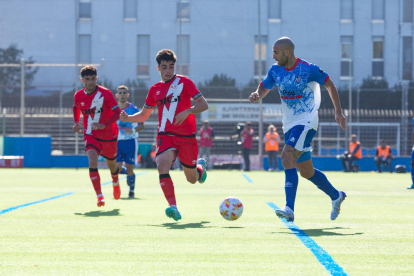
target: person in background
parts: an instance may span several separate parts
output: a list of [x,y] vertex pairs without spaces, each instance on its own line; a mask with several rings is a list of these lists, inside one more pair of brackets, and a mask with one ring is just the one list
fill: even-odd
[[357,135],[352,133],[351,137],[351,141],[349,145],[349,152],[345,152],[343,156],[340,158],[342,162],[344,170],[344,172],[350,172],[352,168],[352,164],[353,162],[361,159],[362,157],[362,149],[361,144],[357,139]]
[[143,167],[148,168],[157,168],[156,161],[156,144],[152,144],[152,148],[151,149],[145,157],[143,163]]
[[381,139],[380,142],[380,146],[378,146],[374,159],[374,161],[378,169],[378,172],[382,173],[381,166],[381,165],[385,165],[388,166],[390,173],[392,173],[392,165],[391,163],[394,158],[391,151],[390,147],[386,144],[385,140]]
[[253,136],[254,130],[252,129],[251,122],[246,122],[245,127],[241,133],[240,135],[242,142],[242,151],[245,164],[245,168],[244,171],[250,171],[250,154],[253,144]]
[[[136,123],[122,122],[118,119],[117,123],[119,131],[118,136],[118,142],[117,146],[118,150],[116,159],[117,165],[120,170],[120,174],[127,174],[127,184],[129,187],[129,198],[134,198],[135,180],[135,175],[133,170],[137,156],[138,148],[138,140],[139,132],[145,128],[144,123]],[[120,85],[117,89],[116,97],[117,97],[120,109],[131,115],[139,112],[139,109],[134,105],[127,101],[129,95],[129,91],[128,87],[124,85]],[[122,164],[125,163],[125,166]]]
[[279,170],[278,165],[278,159],[277,154],[278,156],[280,138],[279,134],[276,132],[277,128],[273,125],[268,126],[268,131],[263,138],[263,143],[265,143],[265,150],[268,154],[269,164],[269,171],[273,171],[273,167],[275,167],[276,172],[277,171]]
[[209,163],[211,150],[214,137],[214,132],[213,128],[210,127],[209,122],[205,120],[202,127],[200,129],[197,134],[198,135],[200,136],[199,149],[199,158],[204,158],[204,159],[208,165]]

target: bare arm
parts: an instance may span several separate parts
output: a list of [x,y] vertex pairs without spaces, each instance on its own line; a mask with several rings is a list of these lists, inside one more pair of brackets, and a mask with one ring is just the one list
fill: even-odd
[[276,140],[279,144],[281,140],[280,138],[280,135],[277,135],[277,138]]
[[145,129],[145,126],[144,122],[140,123],[135,129],[136,132],[138,132],[144,129]]
[[208,109],[208,104],[204,97],[202,96],[201,96],[194,100],[197,102],[194,106],[193,106],[177,114],[176,119],[175,125],[181,125],[184,120],[191,114],[197,114],[202,112]]
[[342,130],[345,130],[346,124],[346,120],[344,115],[343,114],[337,89],[336,88],[335,84],[329,79],[328,80],[323,87],[327,88],[329,94],[334,106],[335,110],[335,119],[337,123],[341,126]]
[[203,129],[203,127],[201,127],[199,131],[197,133],[198,136],[201,136],[201,133]]
[[263,88],[259,83],[259,85],[256,91],[252,93],[249,97],[249,100],[253,103],[258,101],[263,98],[269,93],[270,89],[267,89]]
[[132,115],[128,115],[125,111],[122,111],[120,115],[120,119],[123,123],[124,122],[141,123],[147,120],[149,117],[153,109],[149,109],[144,107],[141,111]]

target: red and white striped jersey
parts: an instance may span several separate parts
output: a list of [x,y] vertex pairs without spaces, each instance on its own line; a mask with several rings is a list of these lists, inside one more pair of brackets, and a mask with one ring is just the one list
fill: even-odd
[[96,91],[88,95],[84,89],[82,89],[76,92],[74,96],[74,103],[77,108],[81,109],[83,115],[84,135],[90,135],[100,140],[109,141],[117,140],[118,134],[118,128],[116,122],[109,125],[103,129],[96,130],[92,130],[91,124],[96,122],[103,123],[109,119],[114,114],[114,110],[119,107],[112,93],[109,89],[97,85]]
[[159,121],[158,130],[158,134],[163,135],[172,135],[184,137],[195,137],[196,131],[196,123],[194,114],[190,114],[181,125],[174,125],[176,115],[185,110],[191,107],[191,98],[196,99],[201,96],[200,92],[189,78],[177,74],[173,79],[167,82],[159,82],[152,86],[149,91],[146,99],[144,107],[151,109],[158,105],[158,117]]

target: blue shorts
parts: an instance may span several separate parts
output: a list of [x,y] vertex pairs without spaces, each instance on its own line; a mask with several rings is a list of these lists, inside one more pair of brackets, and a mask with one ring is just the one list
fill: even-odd
[[119,140],[117,146],[118,150],[117,155],[116,162],[121,162],[123,161],[128,164],[135,164],[135,161],[137,157],[137,153],[138,147],[137,139],[129,139],[127,140]]
[[413,147],[411,155],[411,160],[414,160],[414,147]]
[[312,148],[310,144],[316,133],[316,130],[312,128],[306,127],[306,129],[304,125],[297,125],[290,129],[284,134],[285,138],[285,144],[294,147],[296,150],[304,152],[297,161],[297,163],[303,162],[311,159],[311,154]]

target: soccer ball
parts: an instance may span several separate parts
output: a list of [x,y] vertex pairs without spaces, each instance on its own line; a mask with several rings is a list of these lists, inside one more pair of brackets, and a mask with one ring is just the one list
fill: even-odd
[[240,200],[234,197],[229,197],[225,199],[224,199],[222,203],[220,205],[220,213],[224,219],[232,221],[236,220],[242,215],[243,209],[243,205]]

